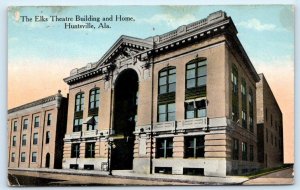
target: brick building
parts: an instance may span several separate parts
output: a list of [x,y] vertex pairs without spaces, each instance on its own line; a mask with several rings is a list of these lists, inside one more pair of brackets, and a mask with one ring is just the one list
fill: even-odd
[[66,117],[68,106],[67,107],[68,102],[67,98],[61,96],[60,91],[57,94],[8,110],[8,168],[62,168],[62,161],[63,139],[66,129]]
[[159,173],[188,174],[212,176],[222,176],[245,173],[249,172],[261,167],[257,159],[256,96],[256,84],[260,79],[237,36],[237,30],[231,18],[222,11],[218,11],[199,21],[178,27],[177,29],[164,34],[142,39],[122,35],[103,56],[98,62],[88,64],[84,67],[72,70],[69,77],[63,79],[69,86],[69,104],[66,134],[64,140],[63,168],[106,170],[132,170],[138,173]]
[[281,166],[283,163],[283,126],[282,113],[278,104],[266,79],[264,75],[260,73],[260,82],[256,84],[257,88],[256,95],[257,93],[257,120],[258,142],[258,161],[263,164],[264,167],[269,167],[269,168]]

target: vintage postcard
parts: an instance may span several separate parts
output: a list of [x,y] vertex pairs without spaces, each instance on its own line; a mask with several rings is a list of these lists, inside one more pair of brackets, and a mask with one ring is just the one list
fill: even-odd
[[140,185],[257,185],[294,184],[294,5],[265,5],[187,6],[8,6],[8,107],[7,130],[8,182],[10,186],[67,186]]

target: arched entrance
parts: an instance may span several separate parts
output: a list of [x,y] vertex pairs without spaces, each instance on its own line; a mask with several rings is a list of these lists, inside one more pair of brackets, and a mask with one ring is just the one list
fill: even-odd
[[136,72],[132,69],[126,69],[120,73],[115,83],[114,102],[114,118],[113,127],[116,136],[125,136],[121,139],[115,139],[114,142],[115,147],[113,148],[111,158],[111,169],[116,170],[128,170],[132,169],[133,165],[133,161],[134,139],[135,137],[133,133],[135,129],[136,124],[135,119],[136,121],[137,110],[138,76]]
[[48,152],[46,155],[46,160],[45,167],[48,168],[50,167],[50,155]]

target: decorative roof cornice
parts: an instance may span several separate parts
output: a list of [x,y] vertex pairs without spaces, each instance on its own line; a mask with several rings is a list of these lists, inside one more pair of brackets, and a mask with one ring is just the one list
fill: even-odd
[[[56,101],[56,97],[61,96],[59,90],[59,93],[54,95],[49,96],[35,101],[22,105],[8,110],[8,114],[9,114],[22,110],[36,106],[50,102],[55,101]],[[63,96],[62,98],[64,98]]]
[[71,75],[63,80],[69,85],[88,78],[107,73],[109,70],[114,68],[113,60],[124,47],[136,48],[140,51],[132,56],[139,59],[142,57],[147,57],[147,55],[156,55],[174,50],[177,48],[197,42],[219,34],[224,33],[234,36],[233,40],[240,52],[242,57],[254,78],[257,82],[259,78],[254,68],[243,47],[237,37],[237,30],[231,18],[227,16],[224,11],[218,11],[210,14],[205,18],[187,25],[183,25],[174,30],[171,31],[164,34],[144,39],[136,38],[128,36],[121,36],[103,56],[100,60],[95,63],[90,63],[79,69],[73,69],[70,74]]

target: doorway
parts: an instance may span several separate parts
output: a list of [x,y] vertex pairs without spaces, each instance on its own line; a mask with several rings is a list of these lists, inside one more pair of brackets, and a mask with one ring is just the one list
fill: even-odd
[[138,76],[136,72],[132,69],[126,69],[120,73],[116,81],[114,91],[115,89],[114,98],[114,117],[113,128],[116,135],[124,136],[124,138],[114,140],[114,147],[111,154],[111,168],[114,170],[131,170],[133,167],[133,161],[134,141],[135,137],[133,133],[135,129],[136,124],[137,112],[138,84]]

